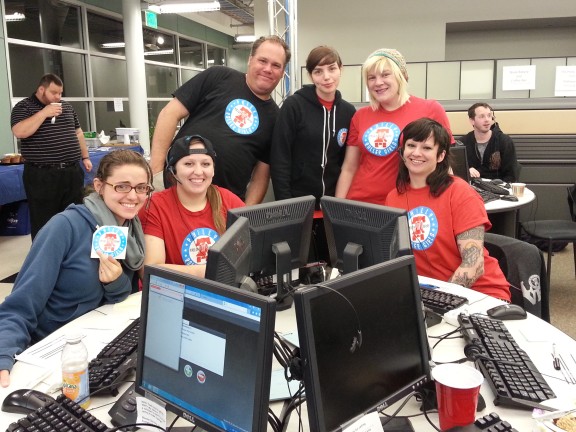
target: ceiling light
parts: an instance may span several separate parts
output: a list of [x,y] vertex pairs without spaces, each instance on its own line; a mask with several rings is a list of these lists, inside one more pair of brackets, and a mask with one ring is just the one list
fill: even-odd
[[103,48],[123,48],[125,47],[125,43],[123,42],[113,42],[111,43],[104,43],[100,44],[100,47]]
[[254,35],[236,35],[235,37],[235,41],[241,43],[251,43],[255,41],[256,40],[256,36]]
[[166,49],[168,50],[162,50],[150,51],[144,52],[144,56],[160,55],[164,55],[173,54],[175,50],[171,49]]
[[22,21],[26,19],[26,18],[24,14],[19,12],[15,12],[15,13],[5,15],[5,18],[6,22],[13,22]]
[[160,14],[167,13],[182,13],[193,12],[212,11],[216,11],[220,10],[220,3],[217,1],[211,1],[213,2],[185,3],[172,3],[174,4],[164,3],[155,5],[149,4],[148,9]]

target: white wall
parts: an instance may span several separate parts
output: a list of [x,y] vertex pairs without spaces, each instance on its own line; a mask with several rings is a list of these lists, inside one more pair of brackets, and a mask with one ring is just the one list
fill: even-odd
[[[317,45],[326,44],[333,46],[339,51],[345,64],[361,64],[370,52],[381,47],[396,48],[404,54],[408,62],[440,61],[466,55],[466,59],[513,57],[520,51],[524,57],[526,52],[533,52],[530,56],[566,55],[574,56],[576,49],[576,32],[574,27],[565,29],[553,29],[549,32],[541,30],[528,36],[526,30],[509,33],[505,32],[487,33],[479,37],[468,33],[451,34],[446,42],[446,23],[576,16],[576,0],[485,0],[481,2],[466,0],[299,0],[298,5],[298,67],[303,64],[309,51]],[[256,31],[259,35],[268,33],[267,0],[255,0]],[[561,54],[556,52],[549,54],[551,46],[556,51],[571,51]]]

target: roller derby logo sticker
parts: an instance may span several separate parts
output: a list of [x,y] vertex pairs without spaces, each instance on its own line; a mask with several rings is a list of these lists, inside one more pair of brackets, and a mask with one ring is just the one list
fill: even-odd
[[116,259],[124,259],[126,255],[128,227],[110,226],[101,226],[93,233],[91,256],[93,258],[98,258],[97,251],[110,256]]

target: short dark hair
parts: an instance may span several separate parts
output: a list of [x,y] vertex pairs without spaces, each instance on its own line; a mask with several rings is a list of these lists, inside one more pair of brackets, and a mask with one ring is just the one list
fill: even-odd
[[53,83],[60,87],[63,87],[63,82],[60,77],[55,74],[51,73],[49,73],[42,76],[39,82],[39,87],[43,87],[47,88],[48,87]]
[[284,49],[285,55],[285,61],[284,66],[289,62],[291,57],[291,53],[290,49],[284,40],[278,36],[274,35],[267,36],[262,36],[255,41],[254,42],[251,49],[250,56],[254,56],[261,45],[265,42],[270,42],[279,44]]
[[[401,155],[403,155],[403,150],[407,140],[411,139],[417,142],[424,142],[428,137],[433,136],[436,144],[438,144],[438,155],[445,151],[445,156],[443,160],[437,164],[435,171],[427,177],[426,182],[430,187],[430,192],[431,196],[436,197],[440,196],[449,186],[453,182],[453,178],[450,174],[450,168],[452,164],[452,154],[450,153],[451,139],[450,133],[441,124],[434,120],[429,118],[421,118],[406,125],[401,134],[401,146],[399,150]],[[409,183],[409,171],[401,159],[396,184],[397,190],[401,193],[406,192],[406,188]]]
[[476,112],[475,114],[475,110],[479,107],[483,107],[488,109],[493,112],[495,112],[494,111],[490,105],[486,103],[482,102],[480,102],[472,105],[468,110],[468,117],[471,119],[475,118]]
[[330,47],[326,46],[318,46],[310,51],[306,61],[306,69],[311,75],[315,67],[337,63],[340,68],[342,67],[342,61],[338,52],[334,49]]

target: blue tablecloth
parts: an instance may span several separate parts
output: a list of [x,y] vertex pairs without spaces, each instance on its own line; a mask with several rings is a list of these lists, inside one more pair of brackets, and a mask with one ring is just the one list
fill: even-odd
[[[18,165],[0,165],[0,206],[8,203],[25,200],[26,196],[22,179],[24,164]],[[90,173],[85,172],[85,185],[91,185],[100,161],[107,152],[120,149],[128,149],[136,151],[142,154],[145,153],[140,145],[134,145],[132,146],[120,146],[102,147],[98,149],[91,149],[89,152],[93,167]]]

